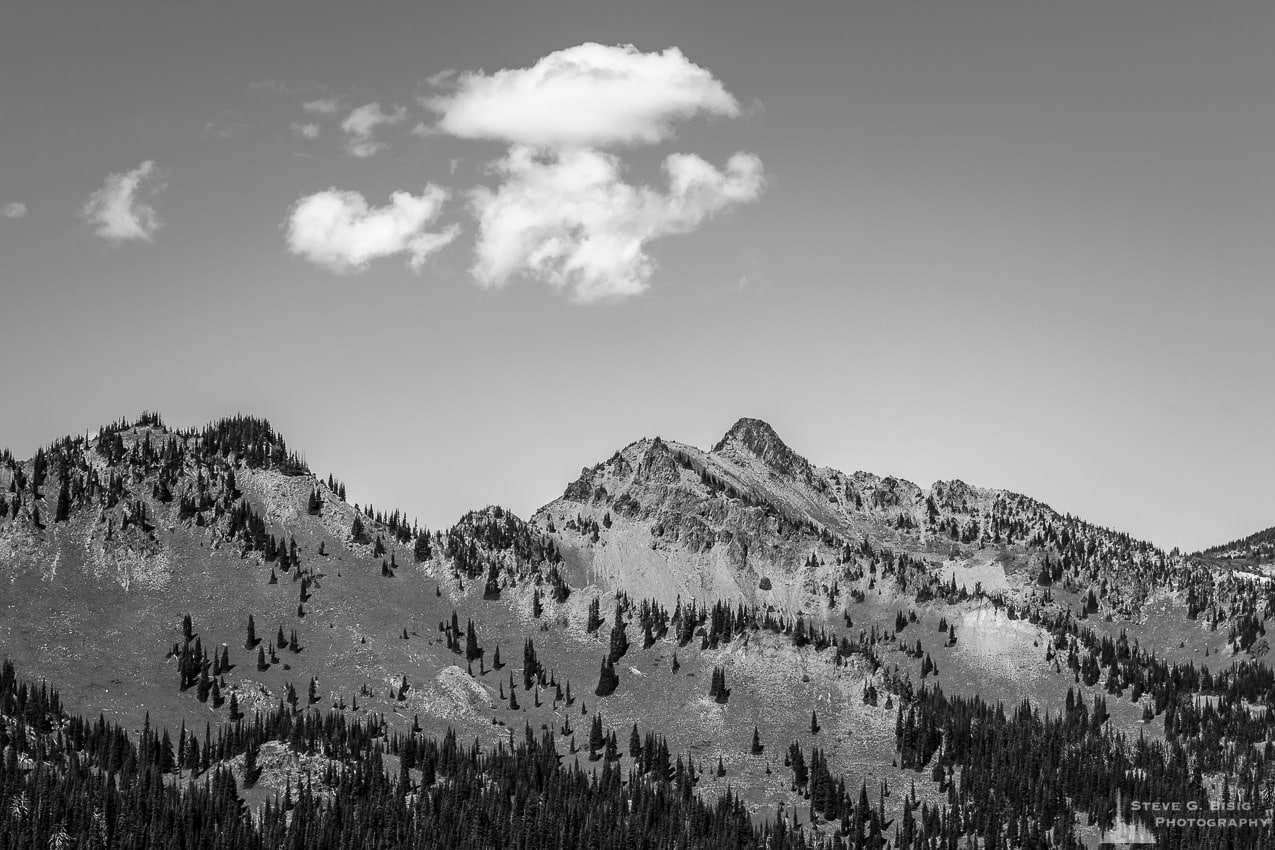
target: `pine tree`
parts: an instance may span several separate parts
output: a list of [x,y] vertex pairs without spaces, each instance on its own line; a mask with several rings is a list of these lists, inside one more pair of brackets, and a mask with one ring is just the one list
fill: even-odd
[[730,689],[726,687],[726,683],[724,669],[720,667],[714,667],[711,680],[709,695],[714,701],[720,704],[727,704],[730,693]]
[[608,657],[611,663],[618,661],[627,651],[629,644],[626,633],[626,629],[620,608],[617,604],[613,625],[610,636],[610,645]]
[[250,737],[248,745],[244,752],[243,763],[243,778],[242,783],[244,788],[252,788],[256,783],[261,773],[258,762],[259,745],[254,737]]
[[416,536],[413,549],[414,558],[416,562],[423,562],[429,560],[431,556],[431,548],[429,535],[427,531],[423,529]]
[[256,636],[254,617],[250,614],[248,619],[246,640],[245,641],[245,648],[250,650],[258,645],[259,641]]
[[598,751],[604,747],[606,740],[603,731],[600,715],[595,713],[591,726],[589,741],[589,760],[594,761],[599,760],[600,756]]
[[614,670],[613,664],[608,656],[604,658],[600,672],[599,681],[594,693],[600,697],[608,696],[614,692],[618,685],[618,677]]
[[57,500],[55,515],[55,522],[62,522],[69,519],[69,511],[70,507],[67,477],[65,473],[61,478]]
[[485,585],[483,599],[490,601],[500,599],[500,591],[498,567],[497,562],[492,560],[489,565]]
[[472,619],[467,622],[466,647],[465,658],[470,662],[482,658],[483,654],[483,650],[479,647],[474,625]]

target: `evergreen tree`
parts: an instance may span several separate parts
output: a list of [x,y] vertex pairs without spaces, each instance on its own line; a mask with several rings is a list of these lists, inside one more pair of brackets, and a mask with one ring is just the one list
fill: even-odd
[[616,690],[619,680],[609,656],[604,657],[601,667],[598,685],[595,690],[595,694],[600,697],[608,696]]
[[260,770],[258,763],[259,746],[255,739],[250,739],[243,756],[243,778],[242,783],[244,788],[250,788],[254,787],[260,775]]

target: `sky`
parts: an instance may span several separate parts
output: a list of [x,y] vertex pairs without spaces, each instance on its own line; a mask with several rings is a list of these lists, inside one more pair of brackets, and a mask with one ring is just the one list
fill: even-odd
[[319,474],[336,473],[355,502],[404,511],[434,529],[491,502],[527,516],[588,467],[637,438],[656,435],[707,448],[740,416],[762,417],[813,463],[930,483],[951,478],[1022,492],[1096,523],[1189,552],[1275,525],[1275,340],[1275,51],[1275,5],[1266,3],[1070,2],[625,3],[485,3],[8,3],[0,20],[0,318],[0,443],[24,458],[51,440],[155,409],[174,427],[195,427],[237,411],[267,417]]

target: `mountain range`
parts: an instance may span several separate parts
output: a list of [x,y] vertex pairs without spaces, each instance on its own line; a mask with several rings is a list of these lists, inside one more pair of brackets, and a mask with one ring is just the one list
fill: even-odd
[[[1211,746],[1205,730],[1229,709],[1254,718],[1242,734],[1259,735],[1274,699],[1264,626],[1274,610],[1268,533],[1194,555],[1171,553],[1012,492],[941,480],[926,488],[898,478],[817,466],[786,445],[765,421],[740,418],[709,451],[658,437],[637,440],[580,473],[558,498],[524,519],[496,505],[469,512],[447,529],[425,529],[402,514],[349,503],[338,478],[318,476],[265,420],[237,415],[200,429],[171,429],[151,412],[80,437],[57,439],[26,461],[0,453],[0,650],[24,677],[56,684],[64,711],[113,723],[144,739],[150,729],[229,735],[254,715],[325,716],[428,736],[454,735],[483,747],[513,746],[523,729],[553,734],[563,762],[596,773],[599,747],[611,747],[601,763],[646,769],[632,741],[656,734],[689,769],[698,799],[736,804],[758,823],[782,824],[811,840],[851,841],[845,806],[883,835],[957,834],[938,814],[977,807],[957,794],[980,756],[960,749],[950,718],[979,708],[1029,706],[1029,714],[1102,721],[1077,733],[1122,753],[1137,738],[1192,749]],[[248,810],[257,811],[343,760],[322,747],[294,742],[261,748],[258,778],[229,745],[224,762]],[[1125,777],[1104,773],[1090,782],[1104,796],[1060,802],[1067,821],[1012,825],[1065,846],[1092,844],[1132,793]],[[1156,768],[1194,794],[1261,794],[1271,779],[1240,751],[1212,769],[1181,772],[1167,749]],[[180,743],[171,781],[192,784],[216,765],[187,765]],[[1012,827],[994,814],[981,835]],[[935,741],[911,731],[932,722]]]

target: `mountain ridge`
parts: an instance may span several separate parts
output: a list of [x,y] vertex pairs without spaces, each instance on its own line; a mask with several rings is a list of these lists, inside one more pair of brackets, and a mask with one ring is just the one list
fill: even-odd
[[[924,489],[900,479],[802,464],[768,425],[743,419],[710,451],[656,437],[636,440],[589,468],[526,521],[497,504],[467,512],[449,527],[429,531],[401,514],[347,503],[341,482],[316,476],[267,421],[235,416],[198,429],[171,430],[153,415],[51,443],[23,462],[0,452],[0,642],[26,670],[60,683],[69,706],[123,723],[236,729],[232,711],[318,719],[326,713],[406,734],[411,727],[495,746],[523,727],[556,732],[562,760],[588,768],[599,748],[582,744],[589,723],[604,737],[658,729],[672,751],[703,767],[695,793],[716,800],[733,788],[754,818],[809,803],[810,787],[778,764],[786,749],[819,750],[811,759],[885,800],[887,789],[917,784],[918,799],[940,807],[952,779],[900,731],[904,705],[919,712],[937,692],[1073,714],[1078,697],[1128,736],[1170,728],[1175,688],[1195,689],[1203,669],[1248,671],[1269,649],[1264,632],[1272,601],[1259,583],[1057,513],[1028,497],[949,480]],[[299,771],[279,769],[262,782],[258,803],[302,780]],[[637,749],[614,758],[639,766]],[[291,748],[318,757],[304,740]]]

